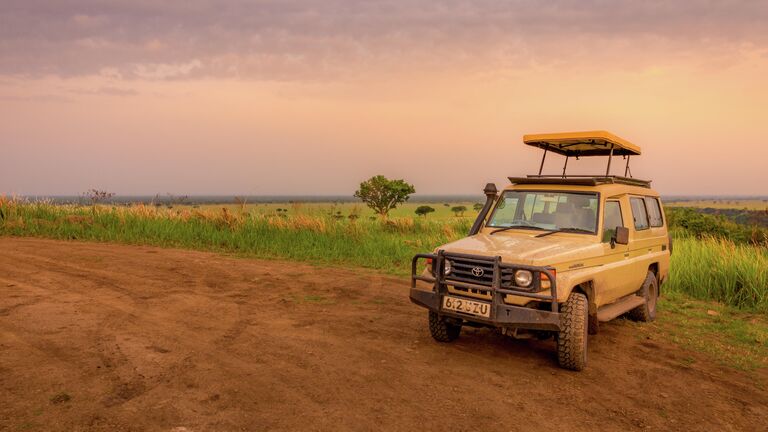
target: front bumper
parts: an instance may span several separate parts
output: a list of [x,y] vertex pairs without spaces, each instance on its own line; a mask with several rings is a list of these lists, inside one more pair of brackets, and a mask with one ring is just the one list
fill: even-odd
[[[560,330],[560,315],[558,310],[556,281],[551,268],[502,263],[500,257],[489,257],[445,252],[440,250],[437,254],[417,254],[412,261],[410,299],[413,303],[426,308],[443,316],[447,316],[493,327],[505,327],[538,330],[547,330],[556,331]],[[447,285],[491,294],[489,318],[443,309],[443,296],[448,294]],[[492,265],[493,275],[490,286],[447,278],[444,274],[445,261],[449,259],[473,263],[486,266]],[[546,275],[551,283],[550,294],[541,294],[538,289],[533,292],[513,287],[502,287],[502,270],[530,270],[534,275],[535,287],[540,286],[541,275]],[[507,304],[504,300],[507,295],[527,297],[538,301],[551,303],[550,310],[544,310]],[[423,276],[417,273],[419,259],[433,259],[434,277]],[[416,288],[416,281],[425,281],[433,284],[432,290],[428,291]],[[454,292],[450,296],[457,296]],[[467,298],[471,300],[478,300],[473,298]]]

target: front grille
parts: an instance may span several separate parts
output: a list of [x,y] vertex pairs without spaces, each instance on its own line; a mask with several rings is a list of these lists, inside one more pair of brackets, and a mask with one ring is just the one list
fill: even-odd
[[[494,275],[494,266],[492,262],[485,262],[481,263],[458,259],[450,260],[452,264],[452,272],[444,278],[447,280],[452,280],[461,282],[470,283],[486,286],[492,286]],[[482,276],[476,276],[472,270],[476,268],[482,269]]]
[[[450,274],[445,276],[444,280],[448,282],[452,281],[468,283],[490,287],[493,285],[494,275],[494,263],[489,261],[469,260],[458,258],[445,257],[452,263],[452,270]],[[514,274],[517,269],[508,267],[501,267],[500,284],[502,288],[530,291],[535,289],[539,285],[537,282],[538,274],[534,272],[534,281],[529,288],[516,287],[514,281]],[[482,276],[477,276],[473,271],[473,269],[482,269]]]

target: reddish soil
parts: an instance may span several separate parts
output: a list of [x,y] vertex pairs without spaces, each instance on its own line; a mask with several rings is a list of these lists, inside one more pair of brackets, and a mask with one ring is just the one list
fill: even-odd
[[602,431],[649,430],[765,430],[768,417],[768,392],[750,375],[717,365],[706,357],[686,351],[659,337],[640,336],[636,327],[620,320],[603,326],[600,333],[590,338],[590,365],[581,374],[557,368],[553,341],[518,341],[484,329],[467,329],[455,344],[436,344],[427,333],[426,312],[408,302],[406,280],[357,269],[320,268],[291,262],[247,260],[200,252],[114,245],[3,238],[0,242],[0,430],[124,431],[337,430],[485,430],[522,431],[535,430]]

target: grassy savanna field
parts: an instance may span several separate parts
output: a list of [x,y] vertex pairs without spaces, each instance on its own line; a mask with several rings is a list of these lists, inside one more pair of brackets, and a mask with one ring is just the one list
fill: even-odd
[[[182,209],[190,207],[205,211],[219,211],[224,208],[231,212],[244,212],[255,215],[276,215],[285,211],[286,215],[297,214],[308,215],[321,217],[339,215],[346,218],[353,215],[369,219],[376,216],[372,210],[361,203],[346,202],[334,203],[302,203],[247,203],[243,205],[233,204],[218,204],[184,205],[174,207]],[[467,208],[462,217],[474,219],[478,212],[473,210],[473,206],[478,202],[424,202],[407,202],[392,210],[390,214],[390,218],[416,218],[430,220],[448,220],[457,218],[456,214],[451,209],[458,206],[463,206]],[[424,216],[417,216],[414,210],[423,205],[432,207],[435,211]]]
[[[135,244],[214,251],[245,257],[297,260],[323,266],[365,267],[401,276],[408,275],[412,256],[466,235],[477,213],[472,208],[473,203],[408,203],[395,210],[388,220],[372,217],[373,213],[361,204],[347,203],[339,204],[323,203],[220,205],[163,207],[138,204],[129,206],[98,205],[94,206],[60,205],[3,198],[0,202],[0,236],[30,236],[60,239]],[[709,353],[726,364],[747,370],[768,365],[768,247],[742,242],[734,242],[722,236],[699,235],[680,226],[680,218],[670,217],[672,231],[675,237],[670,280],[663,288],[660,318],[653,326],[659,332],[687,347]],[[426,217],[417,217],[413,211],[420,205],[429,205],[437,210]],[[456,217],[450,208],[462,204],[468,209],[462,217]]]
[[698,199],[696,200],[673,200],[665,201],[665,205],[669,207],[683,207],[702,208],[725,209],[767,210],[768,210],[768,199]]

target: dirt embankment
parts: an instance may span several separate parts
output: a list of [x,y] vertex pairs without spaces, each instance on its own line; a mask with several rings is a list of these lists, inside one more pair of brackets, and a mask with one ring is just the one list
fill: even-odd
[[585,430],[764,430],[768,416],[768,392],[753,383],[749,376],[720,366],[619,321],[601,327],[601,333],[590,338],[590,366],[581,374],[558,369],[552,342],[516,341],[485,330],[467,329],[455,344],[438,344],[427,335],[426,312],[408,303],[406,281],[365,271],[316,267],[288,262],[243,260],[206,253],[141,247],[0,238],[0,430],[157,430],[172,431],[289,430]]

